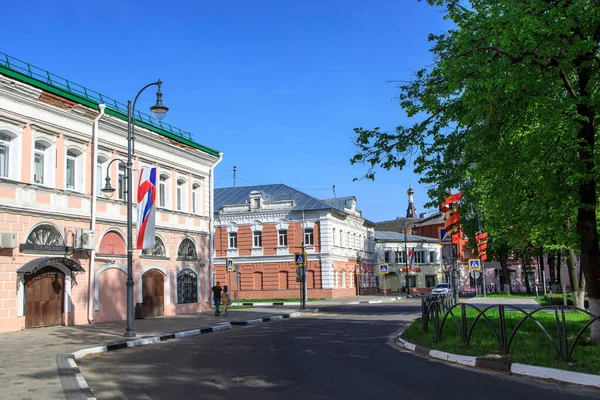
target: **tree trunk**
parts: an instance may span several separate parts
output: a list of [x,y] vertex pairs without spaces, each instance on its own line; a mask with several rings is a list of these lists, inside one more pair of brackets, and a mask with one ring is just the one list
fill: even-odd
[[508,252],[506,248],[502,248],[499,252],[499,260],[501,265],[503,276],[503,290],[505,294],[510,295],[510,291],[511,287],[510,282],[510,274],[507,266]]
[[584,309],[584,294],[577,271],[576,264],[575,253],[573,249],[568,249],[568,254],[566,259],[569,276],[570,284],[574,302],[574,306]]
[[555,266],[555,252],[549,252],[547,256],[548,260],[549,270],[550,286],[551,290],[555,291],[555,288],[552,286],[554,285],[556,281]]
[[[578,158],[584,168],[585,175],[579,179],[578,190],[579,203],[577,215],[577,232],[579,236],[581,253],[580,264],[586,279],[591,314],[600,315],[600,249],[598,241],[597,218],[597,196],[595,162],[595,112],[594,103],[583,100],[592,98],[590,91],[594,85],[590,85],[590,80],[593,75],[592,65],[583,62],[578,65],[578,85],[580,101],[577,105],[577,112],[581,126],[577,134],[578,144]],[[600,322],[596,322],[591,325],[590,339],[592,343],[600,344]]]

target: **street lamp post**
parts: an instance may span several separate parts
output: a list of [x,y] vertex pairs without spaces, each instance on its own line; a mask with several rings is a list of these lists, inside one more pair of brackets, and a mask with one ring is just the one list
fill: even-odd
[[[405,255],[405,263],[406,269],[405,282],[407,294],[407,296],[410,295],[409,274],[408,257],[407,238],[407,234],[406,232],[408,228],[406,224],[403,229],[404,233]],[[416,229],[414,225],[411,227],[411,231],[414,235]]]
[[148,84],[139,91],[135,98],[132,106],[132,102],[128,100],[128,116],[127,139],[128,143],[127,160],[126,162],[120,159],[113,159],[109,164],[107,169],[106,183],[101,192],[112,194],[115,190],[110,183],[110,178],[108,173],[110,166],[113,162],[118,161],[126,166],[126,176],[127,186],[126,190],[127,196],[127,280],[126,284],[127,290],[127,324],[124,337],[135,337],[136,335],[133,323],[134,314],[133,299],[133,272],[132,243],[133,239],[132,226],[133,203],[132,194],[132,154],[134,150],[134,115],[136,102],[141,93],[150,86],[158,85],[156,104],[150,108],[154,118],[159,121],[165,118],[168,108],[162,104],[162,97],[161,86],[163,82],[159,79],[158,81]]

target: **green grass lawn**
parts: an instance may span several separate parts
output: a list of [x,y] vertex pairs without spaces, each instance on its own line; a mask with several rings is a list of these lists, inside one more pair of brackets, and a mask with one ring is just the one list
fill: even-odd
[[[544,306],[549,305],[563,305],[563,297],[562,293],[554,293],[552,297],[552,301],[550,301],[550,296],[548,293],[545,295],[541,296],[536,300],[539,304]],[[571,293],[567,293],[567,305],[574,305],[573,298]]]
[[[269,302],[300,302],[300,298],[274,298],[272,299],[240,299],[239,301],[240,303],[247,302],[258,303]],[[323,300],[326,298],[309,298],[308,300],[309,302]],[[232,302],[237,303],[237,300],[232,300]]]
[[[527,320],[518,331],[511,345],[509,354],[502,354],[500,346],[487,323],[482,318],[478,321],[471,338],[470,345],[465,345],[460,338],[458,330],[450,315],[443,329],[441,342],[435,342],[435,333],[431,320],[427,332],[423,331],[421,319],[415,320],[403,333],[403,338],[408,341],[422,346],[451,353],[471,356],[500,358],[508,361],[540,366],[563,369],[595,374],[600,374],[600,346],[590,345],[589,340],[589,329],[583,334],[574,350],[571,364],[560,360],[552,344],[532,320]],[[586,314],[578,312],[568,312],[567,316],[567,334],[570,346],[577,333],[589,320]],[[545,327],[552,338],[556,341],[556,325],[554,313],[541,312],[534,315],[536,320]],[[521,319],[522,314],[517,312],[506,312],[507,335],[509,339],[513,329]],[[498,310],[488,310],[486,314],[499,333]],[[477,314],[475,310],[467,309],[467,322],[468,330],[472,325],[473,321]],[[460,322],[460,309],[453,309],[454,313]]]
[[[492,298],[535,298],[535,294],[528,294],[525,292],[513,292],[509,295],[508,295],[504,293],[489,293],[488,292],[487,297]],[[483,297],[481,293],[479,293],[479,297]]]

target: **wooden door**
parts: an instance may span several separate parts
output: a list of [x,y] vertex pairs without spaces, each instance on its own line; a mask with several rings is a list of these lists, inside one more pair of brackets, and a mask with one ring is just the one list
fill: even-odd
[[152,270],[145,273],[142,278],[143,283],[142,292],[143,303],[146,308],[146,317],[164,316],[164,276],[159,270]]
[[62,319],[65,277],[63,273],[55,268],[51,267],[46,267],[26,278],[25,287],[25,327],[29,328],[60,325],[62,324]]

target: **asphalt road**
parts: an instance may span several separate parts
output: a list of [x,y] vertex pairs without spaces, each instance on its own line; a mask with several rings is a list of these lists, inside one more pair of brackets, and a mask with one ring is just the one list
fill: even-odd
[[95,395],[100,399],[235,399],[341,399],[503,399],[539,398],[544,400],[559,399],[599,399],[600,391],[567,385],[561,385],[450,365],[398,350],[391,338],[419,308],[418,301],[385,304],[323,307],[323,313],[255,326],[234,328],[228,331],[123,350],[82,360],[80,367]]

